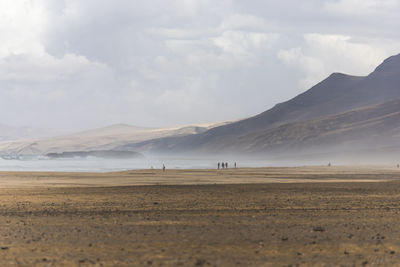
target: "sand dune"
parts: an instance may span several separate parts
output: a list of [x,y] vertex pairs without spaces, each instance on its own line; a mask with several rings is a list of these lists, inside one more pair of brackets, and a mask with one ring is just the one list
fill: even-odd
[[102,128],[84,131],[73,134],[66,135],[48,138],[36,139],[28,139],[13,141],[6,141],[0,142],[0,154],[36,155],[43,155],[49,153],[71,151],[98,150],[108,150],[129,143],[133,143],[163,137],[188,135],[202,132],[219,125],[227,123],[226,121],[221,123],[205,123],[197,125],[190,125],[165,128],[151,128],[139,127],[123,124],[118,124]]

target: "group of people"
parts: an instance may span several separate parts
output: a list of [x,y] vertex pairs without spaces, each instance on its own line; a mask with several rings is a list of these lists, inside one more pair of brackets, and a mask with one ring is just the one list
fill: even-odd
[[[223,163],[218,162],[217,165],[218,169],[228,169],[228,162],[221,162]],[[162,166],[162,171],[164,172],[166,171],[166,167],[164,163]],[[237,165],[235,161],[234,163],[234,167],[236,170]],[[151,165],[151,169],[154,169],[153,165],[152,167]]]
[[[220,168],[224,169],[228,169],[228,162],[224,162],[226,163],[222,162],[222,163],[218,162],[217,164],[217,168],[220,169]],[[234,162],[234,168],[236,168],[237,164],[236,166],[236,162]]]

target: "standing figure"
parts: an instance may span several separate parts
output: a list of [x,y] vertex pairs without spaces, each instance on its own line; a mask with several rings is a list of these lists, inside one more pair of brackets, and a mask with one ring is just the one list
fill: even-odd
[[234,167],[236,170],[237,165],[235,161],[234,163]]
[[218,162],[217,167],[218,165],[218,171],[220,168],[220,162]]
[[222,163],[222,169],[226,168],[225,167],[225,165],[223,161]]
[[226,170],[228,167],[228,163],[226,161],[225,166]]
[[164,173],[166,168],[164,164],[163,163],[163,171]]

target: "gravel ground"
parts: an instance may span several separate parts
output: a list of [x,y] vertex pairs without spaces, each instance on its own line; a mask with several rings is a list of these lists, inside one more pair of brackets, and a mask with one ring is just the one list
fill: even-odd
[[[240,184],[114,186],[110,187],[58,186],[0,188],[0,266],[312,266],[391,266],[400,264],[400,183],[393,173],[376,175],[380,180],[390,176],[390,182],[357,182],[356,179],[372,178],[336,171],[335,177],[349,182],[328,182]],[[314,173],[310,170],[307,175],[319,181],[327,177],[322,172]]]

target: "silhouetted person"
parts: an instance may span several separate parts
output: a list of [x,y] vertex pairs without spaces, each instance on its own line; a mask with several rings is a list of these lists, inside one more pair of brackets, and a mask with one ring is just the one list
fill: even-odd
[[328,166],[329,167],[331,167],[331,163],[329,161]]
[[222,169],[226,168],[225,167],[225,165],[223,161],[222,163]]
[[397,168],[400,168],[400,165],[398,164],[397,163]]
[[218,162],[217,167],[218,165],[218,169],[220,169],[220,162]]
[[226,161],[225,166],[226,170],[228,167],[228,163]]
[[234,167],[236,170],[237,165],[235,161],[234,163]]
[[163,163],[163,171],[164,173],[166,168],[164,164]]

